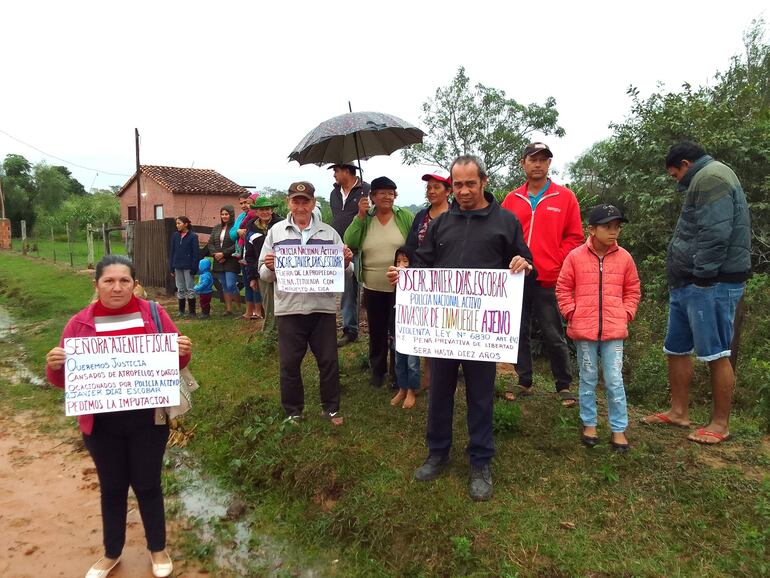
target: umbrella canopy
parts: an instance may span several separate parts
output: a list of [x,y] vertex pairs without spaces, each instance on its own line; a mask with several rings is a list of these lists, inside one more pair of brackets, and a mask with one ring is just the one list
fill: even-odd
[[289,159],[297,161],[301,165],[307,164],[346,163],[356,160],[368,159],[378,155],[387,155],[406,146],[422,142],[424,134],[422,130],[393,115],[375,112],[351,112],[326,120],[308,133],[289,155]]

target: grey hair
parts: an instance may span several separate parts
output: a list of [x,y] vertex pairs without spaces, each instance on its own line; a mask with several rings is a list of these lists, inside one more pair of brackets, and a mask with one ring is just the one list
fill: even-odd
[[467,154],[458,156],[452,163],[450,170],[450,176],[455,165],[475,164],[477,166],[480,179],[488,179],[488,174],[484,162],[476,155]]

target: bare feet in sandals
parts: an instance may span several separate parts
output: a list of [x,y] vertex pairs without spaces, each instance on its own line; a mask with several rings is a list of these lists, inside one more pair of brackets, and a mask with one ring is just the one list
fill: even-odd
[[663,425],[681,427],[685,428],[690,427],[690,423],[686,416],[675,415],[670,409],[668,412],[664,412],[654,413],[644,417],[639,421],[645,425]]
[[577,403],[577,399],[575,398],[574,394],[567,389],[563,389],[556,392],[560,399],[563,407],[568,408],[575,407]]
[[716,445],[728,440],[731,437],[729,431],[725,428],[713,423],[698,429],[690,434],[687,439],[694,442],[705,445]]
[[528,387],[520,385],[506,387],[504,394],[504,400],[514,402],[518,397],[527,397],[533,395],[532,390],[531,392],[532,386]]

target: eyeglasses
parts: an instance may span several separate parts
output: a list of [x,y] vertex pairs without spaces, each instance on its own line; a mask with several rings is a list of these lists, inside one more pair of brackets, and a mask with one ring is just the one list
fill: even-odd
[[375,193],[375,194],[380,196],[387,197],[393,197],[397,196],[395,191],[384,190],[380,190]]

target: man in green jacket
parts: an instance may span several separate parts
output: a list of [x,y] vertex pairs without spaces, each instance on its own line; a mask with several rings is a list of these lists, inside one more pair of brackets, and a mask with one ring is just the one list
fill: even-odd
[[693,373],[692,352],[700,360],[709,363],[714,406],[710,423],[689,434],[688,440],[705,444],[717,444],[729,439],[729,420],[735,377],[730,360],[735,310],[751,271],[751,230],[748,204],[739,180],[730,168],[712,158],[697,144],[685,140],[671,147],[666,158],[666,170],[679,184],[677,189],[685,194],[684,203],[667,254],[667,273],[670,296],[669,321],[663,350],[668,356],[668,369],[671,392],[671,407],[669,411],[646,416],[642,421],[648,424],[656,423],[689,427],[688,410],[688,392]]

